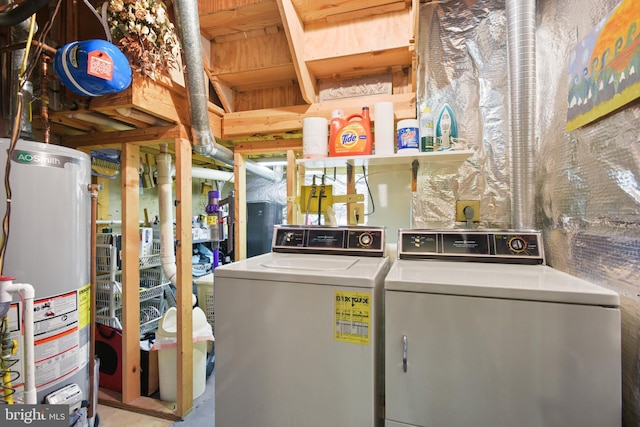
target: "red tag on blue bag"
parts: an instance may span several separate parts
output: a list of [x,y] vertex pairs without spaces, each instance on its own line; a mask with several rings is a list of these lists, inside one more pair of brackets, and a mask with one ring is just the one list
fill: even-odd
[[113,61],[107,53],[99,50],[96,50],[88,53],[87,74],[106,80],[111,81],[113,77]]

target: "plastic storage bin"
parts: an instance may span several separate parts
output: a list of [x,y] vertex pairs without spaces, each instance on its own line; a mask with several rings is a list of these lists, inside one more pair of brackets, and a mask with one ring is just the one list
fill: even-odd
[[[213,333],[215,337],[215,315],[214,308],[215,304],[214,295],[214,273],[209,274],[196,278],[193,281],[197,288],[197,297],[198,305],[205,313],[208,322],[211,326]],[[208,353],[212,353],[213,349],[213,342],[209,342],[207,349]]]
[[[164,401],[175,402],[177,398],[176,382],[177,378],[177,309],[171,306],[161,318],[156,335],[156,342],[153,348],[158,350],[159,375],[160,399]],[[213,340],[211,329],[204,312],[198,307],[194,307],[192,316],[193,326],[193,399],[197,398],[206,390],[206,375],[207,341]]]
[[208,323],[211,325],[213,333],[215,334],[215,324],[214,301],[214,274],[211,273],[193,280],[193,282],[197,288],[197,295],[198,305],[205,313]]

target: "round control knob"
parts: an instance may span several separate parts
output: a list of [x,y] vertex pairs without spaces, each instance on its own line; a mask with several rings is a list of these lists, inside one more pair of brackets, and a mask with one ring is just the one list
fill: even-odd
[[516,253],[520,253],[525,251],[527,247],[527,242],[521,237],[514,237],[510,239],[508,243],[509,249]]
[[370,233],[366,232],[359,236],[358,240],[361,246],[368,247],[373,243],[373,237]]

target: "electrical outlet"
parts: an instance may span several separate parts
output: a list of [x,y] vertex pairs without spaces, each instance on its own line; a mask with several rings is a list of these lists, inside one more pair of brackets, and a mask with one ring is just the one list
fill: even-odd
[[349,214],[349,224],[352,225],[363,224],[364,222],[364,204],[362,203],[357,203],[351,210]]
[[457,200],[456,203],[456,222],[466,222],[467,220],[464,211],[465,207],[469,206],[473,208],[474,212],[473,213],[472,222],[480,222],[480,201],[474,200]]

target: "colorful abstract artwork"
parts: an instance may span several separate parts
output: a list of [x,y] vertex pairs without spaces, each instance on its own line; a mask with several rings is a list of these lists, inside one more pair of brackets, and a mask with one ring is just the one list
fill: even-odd
[[571,53],[569,69],[570,79],[568,98],[567,131],[571,131],[590,123],[622,107],[640,96],[640,0],[622,0],[615,9],[588,34]]

